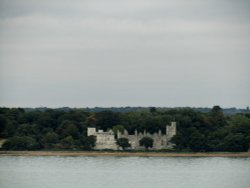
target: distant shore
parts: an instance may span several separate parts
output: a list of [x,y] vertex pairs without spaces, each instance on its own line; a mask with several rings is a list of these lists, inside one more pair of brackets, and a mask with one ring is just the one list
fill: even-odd
[[0,151],[0,156],[106,156],[131,157],[129,156],[134,157],[132,156],[139,157],[250,157],[250,152],[237,152],[232,153],[228,152],[208,153],[171,153],[151,152],[114,152],[94,151]]

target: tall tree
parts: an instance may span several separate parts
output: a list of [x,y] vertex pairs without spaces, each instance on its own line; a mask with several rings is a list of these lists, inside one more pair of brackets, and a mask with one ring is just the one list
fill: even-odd
[[130,147],[129,141],[128,138],[119,138],[117,141],[117,145],[121,147],[122,147],[123,151],[124,150],[129,147]]
[[87,136],[86,138],[86,136],[82,136],[80,142],[81,140],[82,148],[82,149],[87,150],[91,150],[95,147],[96,143],[96,136],[92,135],[91,136]]
[[214,106],[210,112],[209,114],[210,116],[210,122],[212,126],[216,129],[216,128],[221,127],[227,124],[226,123],[226,122],[223,111],[220,106]]
[[55,132],[49,132],[45,135],[44,140],[45,144],[44,142],[45,147],[49,147],[49,148],[53,147],[57,142],[58,144],[58,139],[59,141],[58,136]]
[[153,139],[149,137],[143,137],[139,142],[140,146],[144,146],[147,151],[149,149],[147,148],[152,148],[153,146]]

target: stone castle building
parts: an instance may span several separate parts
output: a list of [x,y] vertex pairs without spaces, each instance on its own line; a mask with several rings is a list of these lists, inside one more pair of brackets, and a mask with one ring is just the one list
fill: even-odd
[[[161,130],[158,131],[158,133],[150,134],[145,131],[142,133],[138,133],[136,129],[133,135],[129,135],[126,129],[123,133],[119,132],[117,134],[117,139],[122,138],[126,138],[128,139],[130,144],[131,144],[131,149],[137,149],[135,150],[145,149],[139,145],[139,140],[146,136],[151,138],[154,140],[152,149],[163,149],[172,148],[173,144],[170,141],[172,137],[176,134],[176,122],[171,122],[171,125],[167,125],[166,128],[166,134],[162,134]],[[92,135],[96,136],[96,145],[94,149],[100,150],[105,149],[109,149],[116,150],[120,149],[118,145],[116,143],[115,135],[113,131],[111,130],[105,132],[101,130],[96,131],[96,128],[88,128],[88,136]]]

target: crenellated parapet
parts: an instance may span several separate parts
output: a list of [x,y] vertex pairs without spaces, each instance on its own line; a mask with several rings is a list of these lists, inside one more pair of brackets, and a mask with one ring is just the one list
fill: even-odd
[[[135,130],[134,134],[130,135],[126,129],[122,134],[119,130],[117,133],[117,139],[122,138],[127,138],[129,141],[131,145],[131,149],[142,149],[142,148],[139,144],[139,142],[142,138],[146,136],[152,138],[154,141],[153,145],[153,149],[162,149],[172,147],[172,145],[170,141],[172,137],[176,134],[176,122],[171,122],[171,124],[166,126],[166,134],[162,134],[161,129],[157,132],[152,134],[148,132],[147,133],[145,129],[143,132],[139,132]],[[109,132],[104,132],[100,129],[97,133],[95,128],[88,128],[88,136],[93,135],[97,137],[96,145],[95,149],[112,149],[117,151],[118,147],[116,143],[115,135],[112,130],[108,131]]]

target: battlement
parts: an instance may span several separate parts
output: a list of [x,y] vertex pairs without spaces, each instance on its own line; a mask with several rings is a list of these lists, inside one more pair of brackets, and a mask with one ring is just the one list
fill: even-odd
[[[146,132],[146,130],[145,129],[143,133],[135,131],[133,135],[129,135],[127,130],[126,130],[122,133],[118,131],[117,135],[117,139],[122,138],[126,138],[128,139],[130,144],[131,144],[131,149],[142,149],[142,148],[139,144],[140,139],[141,139],[146,136],[151,137],[154,141],[153,145],[153,149],[162,149],[172,147],[172,145],[170,142],[171,138],[176,134],[176,122],[171,122],[171,125],[167,125],[166,128],[166,135],[162,134],[161,130],[153,134]],[[96,145],[95,149],[111,149],[115,150],[119,149],[116,143],[115,135],[113,131],[111,130],[105,132],[101,130],[96,131],[96,128],[88,128],[88,136],[92,135],[96,136]]]

